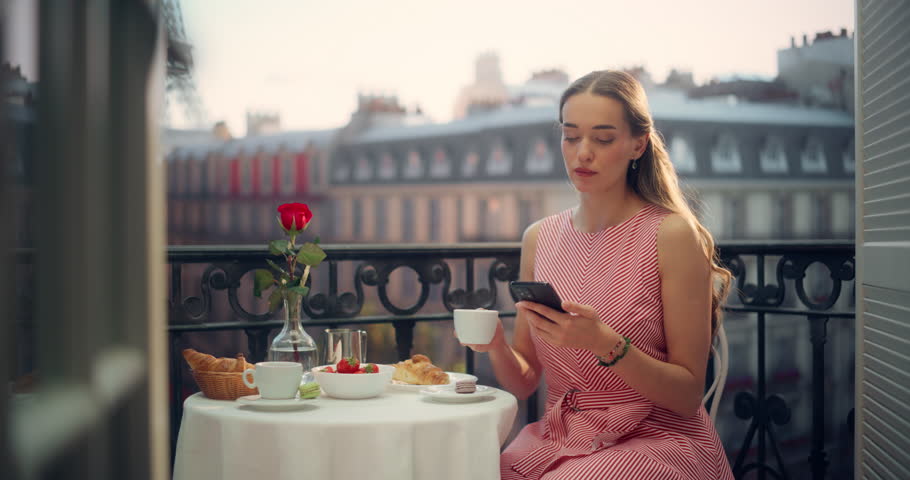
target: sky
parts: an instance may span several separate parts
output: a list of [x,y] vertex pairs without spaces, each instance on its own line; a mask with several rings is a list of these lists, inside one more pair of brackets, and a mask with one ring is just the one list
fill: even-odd
[[[473,82],[475,59],[479,54],[492,51],[499,55],[505,84],[516,85],[526,81],[534,71],[561,67],[574,79],[592,70],[644,65],[656,80],[663,80],[671,68],[690,70],[699,83],[718,75],[745,74],[772,77],[776,74],[776,50],[789,47],[791,37],[813,36],[818,31],[854,30],[854,0],[700,0],[582,1],[476,0],[440,1],[412,0],[356,0],[334,1],[294,0],[180,0],[186,35],[194,46],[196,84],[210,124],[223,119],[235,134],[244,134],[246,110],[279,112],[284,130],[336,128],[345,124],[356,106],[357,92],[395,94],[410,111],[417,105],[436,122],[450,121],[459,89]],[[12,42],[7,42],[7,57],[28,57],[34,50],[25,39],[33,34],[26,10],[15,5],[28,5],[34,0],[9,0]],[[174,109],[174,126],[187,126],[178,109]],[[29,73],[35,62],[21,60]]]

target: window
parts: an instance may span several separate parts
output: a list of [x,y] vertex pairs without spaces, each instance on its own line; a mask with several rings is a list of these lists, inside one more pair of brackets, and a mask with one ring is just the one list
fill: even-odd
[[383,197],[377,197],[374,202],[375,233],[375,238],[377,242],[384,242],[387,238],[388,234],[387,229],[387,221],[384,220],[388,217],[386,205],[386,199]]
[[189,153],[185,156],[181,155],[177,157],[173,165],[175,171],[176,181],[176,186],[175,191],[179,194],[183,194],[187,192],[186,185],[187,182],[186,167],[189,161]]
[[[264,232],[271,232],[275,225],[275,217],[273,207],[271,204],[261,203],[256,213],[257,217],[257,225],[255,226],[257,233],[261,235]],[[269,158],[270,163],[273,158]]]
[[832,196],[830,192],[819,192],[814,195],[815,207],[815,214],[813,215],[814,223],[814,238],[828,239],[832,238],[831,204]]
[[252,191],[252,157],[242,152],[239,157],[240,167],[240,190],[242,194],[250,194]]
[[211,235],[216,234],[219,230],[220,220],[218,215],[220,206],[213,203],[207,203],[204,208],[205,217],[206,233]]
[[188,177],[189,175],[187,193],[193,194],[197,194],[200,192],[201,174],[201,159],[197,159],[194,155],[188,158]]
[[195,233],[200,230],[201,214],[201,205],[196,202],[189,204],[188,221],[189,231]]
[[405,242],[413,242],[415,238],[415,207],[413,198],[408,197],[402,200],[402,240]]
[[677,171],[681,173],[692,173],[696,172],[697,167],[694,149],[688,136],[680,134],[675,134],[670,141],[670,157]]
[[[323,218],[330,218],[334,220],[328,223],[327,228],[328,232],[325,232],[331,240],[336,242],[341,240],[344,233],[343,218],[344,218],[342,206],[337,200],[336,202],[329,202],[325,203],[323,209],[324,209]],[[322,228],[318,232],[323,233]]]
[[512,159],[510,152],[506,148],[502,141],[497,140],[492,146],[486,169],[488,174],[493,175],[506,175],[511,171]]
[[754,239],[765,238],[771,238],[775,233],[774,216],[773,212],[776,210],[773,204],[772,192],[755,191],[744,194],[743,211],[743,215],[746,238]]
[[477,226],[479,227],[476,236],[475,241],[488,241],[489,237],[488,222],[489,215],[488,208],[488,200],[485,198],[479,198],[476,204],[477,210]]
[[367,157],[362,155],[357,160],[356,164],[356,168],[354,171],[354,179],[357,181],[366,181],[372,178],[372,167]]
[[404,173],[404,177],[408,179],[414,179],[423,176],[423,164],[419,152],[416,150],[411,150],[408,154]]
[[259,177],[259,192],[262,194],[272,194],[274,163],[272,155],[262,152],[258,156],[260,176]]
[[554,161],[553,156],[547,144],[543,139],[537,138],[532,143],[527,159],[526,166],[528,173],[548,173],[552,171]]
[[380,160],[379,170],[378,174],[379,178],[386,180],[393,179],[396,174],[396,170],[395,161],[391,154],[387,152],[381,153]]
[[801,156],[801,166],[803,171],[807,173],[825,173],[827,170],[827,162],[823,143],[820,138],[811,135],[807,140]]
[[434,151],[433,156],[432,165],[430,171],[430,176],[434,178],[445,178],[451,176],[451,165],[448,156],[443,148],[438,148]]
[[218,164],[220,156],[214,153],[208,155],[206,159],[204,189],[205,187],[207,195],[213,195],[217,193],[218,177]]
[[769,136],[766,140],[760,152],[760,164],[762,171],[769,173],[786,173],[788,169],[787,161],[784,143],[780,137],[774,136]]
[[441,238],[441,229],[442,225],[441,214],[441,202],[439,198],[431,198],[429,204],[429,238],[431,242],[439,242]]
[[227,234],[232,232],[238,226],[232,223],[233,216],[230,207],[226,202],[218,206],[219,220],[217,227],[220,234]]
[[[348,162],[344,160],[340,160],[335,166],[333,178],[336,182],[344,182],[348,180],[351,172],[350,166]],[[287,178],[287,175],[284,176]]]
[[[248,237],[252,232],[252,205],[247,203],[239,204],[239,212],[234,212],[235,215],[239,213],[235,226],[243,238]],[[236,233],[236,231],[232,233]]]
[[469,151],[465,156],[463,165],[462,166],[462,175],[466,177],[471,177],[476,175],[478,169],[479,163],[479,155],[473,151]]
[[791,194],[787,193],[781,193],[777,195],[775,208],[773,208],[776,239],[789,239],[793,237],[793,230],[792,226],[793,220],[793,199]]
[[711,157],[712,169],[718,173],[736,173],[741,171],[742,167],[741,158],[738,145],[734,136],[729,133],[723,133],[718,138],[711,153]]
[[[296,163],[294,160],[295,155],[288,151],[282,153],[281,164],[281,193],[293,193],[295,189],[296,167]],[[347,178],[347,172],[345,175],[345,181]]]
[[534,221],[532,200],[526,199],[521,199],[518,203],[519,222],[518,229],[522,232]]
[[363,241],[364,230],[363,227],[363,205],[364,203],[362,198],[353,198],[352,218],[353,222],[352,227],[353,242],[358,242]]
[[723,212],[723,230],[728,233],[727,238],[732,239],[740,239],[744,238],[745,227],[744,202],[742,197],[729,194],[726,200]]
[[850,141],[842,153],[842,159],[844,171],[848,173],[855,173],[855,142],[852,136]]

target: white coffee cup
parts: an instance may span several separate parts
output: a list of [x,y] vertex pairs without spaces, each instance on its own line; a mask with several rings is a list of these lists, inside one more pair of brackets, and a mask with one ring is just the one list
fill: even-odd
[[279,399],[291,399],[295,397],[302,379],[303,369],[300,363],[292,362],[270,361],[255,363],[255,369],[248,369],[243,372],[242,378],[245,385],[250,388],[258,388],[261,398],[274,400]]
[[456,334],[460,342],[464,344],[489,344],[492,340],[495,333],[498,322],[498,311],[494,310],[480,309],[454,309],[454,321]]

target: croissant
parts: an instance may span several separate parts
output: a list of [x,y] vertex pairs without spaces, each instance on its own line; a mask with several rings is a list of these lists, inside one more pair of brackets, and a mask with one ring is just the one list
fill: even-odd
[[211,355],[199,352],[191,348],[182,350],[183,355],[191,368],[195,371],[214,371],[218,359]]
[[429,358],[424,355],[416,354],[409,359],[394,365],[395,371],[393,375],[393,379],[410,384],[425,385],[440,385],[449,383],[449,376],[440,368],[432,364]]
[[211,355],[205,354],[192,349],[184,349],[183,355],[192,369],[196,371],[225,372],[242,372],[246,369],[255,367],[247,361],[242,353],[238,354],[236,358],[217,358]]
[[236,371],[237,360],[233,358],[222,357],[224,358],[218,358],[214,366],[213,371],[222,372],[232,372]]
[[236,363],[234,372],[242,372],[247,369],[255,368],[255,365],[250,363],[246,361],[245,357],[242,353],[238,353],[236,360],[237,364]]

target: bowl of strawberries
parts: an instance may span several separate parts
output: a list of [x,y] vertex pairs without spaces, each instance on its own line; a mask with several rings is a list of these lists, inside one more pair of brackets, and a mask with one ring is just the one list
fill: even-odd
[[312,371],[316,380],[327,396],[343,399],[361,399],[375,397],[382,393],[390,382],[395,369],[390,365],[367,363],[361,363],[355,358],[344,358],[335,365],[326,365],[313,368]]

